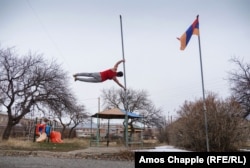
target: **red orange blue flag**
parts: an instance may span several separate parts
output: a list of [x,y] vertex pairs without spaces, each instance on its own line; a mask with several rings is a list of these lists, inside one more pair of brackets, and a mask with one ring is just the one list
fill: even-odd
[[181,45],[180,50],[184,50],[188,44],[189,40],[190,40],[192,35],[198,35],[199,37],[199,19],[198,21],[199,14],[196,19],[192,24],[180,38],[176,38],[179,40],[180,40]]

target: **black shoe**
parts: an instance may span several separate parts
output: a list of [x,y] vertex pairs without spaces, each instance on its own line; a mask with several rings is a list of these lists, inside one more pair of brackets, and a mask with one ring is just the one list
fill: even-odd
[[73,77],[74,77],[74,81],[78,80],[76,78],[76,76],[78,75],[74,74]]

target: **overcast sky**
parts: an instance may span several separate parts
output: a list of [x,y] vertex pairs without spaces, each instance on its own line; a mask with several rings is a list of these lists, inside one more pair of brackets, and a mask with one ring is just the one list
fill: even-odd
[[[192,23],[199,13],[201,45],[205,90],[216,93],[223,98],[230,96],[229,84],[227,80],[228,72],[236,67],[228,60],[234,56],[240,57],[249,63],[250,59],[249,51],[250,47],[250,0],[211,0],[207,1],[195,0],[94,0],[0,0],[0,41],[1,47],[10,47],[15,46],[18,54],[23,55],[29,51],[41,53],[49,60],[54,59],[71,75],[78,72],[98,72],[111,67],[122,58],[121,36],[119,15],[122,15],[126,67],[127,87],[137,90],[143,89],[148,92],[150,98],[156,106],[163,109],[165,115],[176,115],[176,110],[187,100],[192,101],[202,97],[202,90],[198,39],[196,35],[192,37],[185,51],[180,51],[180,44],[176,37],[180,37]],[[118,85],[111,81],[97,84],[80,82],[74,82],[73,77],[70,76],[70,85],[74,93],[92,114],[98,111],[98,98],[101,94],[101,90],[113,87],[119,89]],[[122,64],[118,70],[123,70]],[[122,83],[124,78],[119,78]]]

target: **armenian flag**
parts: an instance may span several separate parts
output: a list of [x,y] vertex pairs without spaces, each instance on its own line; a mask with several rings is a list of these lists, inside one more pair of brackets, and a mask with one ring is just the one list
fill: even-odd
[[199,37],[199,24],[198,15],[196,19],[192,24],[180,38],[176,38],[179,40],[180,40],[181,45],[180,50],[184,50],[186,47],[188,43],[191,38],[192,35],[198,35]]

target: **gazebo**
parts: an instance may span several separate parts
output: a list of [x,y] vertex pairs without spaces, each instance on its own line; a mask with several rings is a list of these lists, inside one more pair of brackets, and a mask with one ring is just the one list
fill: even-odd
[[[91,118],[95,118],[100,119],[98,118],[104,119],[108,119],[108,125],[107,142],[107,146],[109,146],[109,131],[110,119],[125,119],[126,115],[128,116],[128,119],[137,118],[141,118],[143,117],[139,115],[131,112],[128,112],[124,110],[118,108],[114,108],[112,109],[104,110],[104,111],[97,113],[91,116]],[[99,136],[97,133],[97,139],[96,141],[99,145]],[[91,120],[92,122],[92,119]]]

